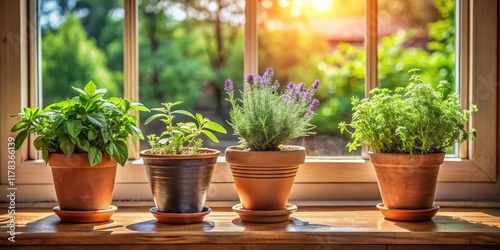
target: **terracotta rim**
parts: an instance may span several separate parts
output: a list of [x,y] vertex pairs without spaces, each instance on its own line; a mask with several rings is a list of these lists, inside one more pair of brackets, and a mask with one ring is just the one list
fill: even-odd
[[[306,151],[305,147],[292,145],[284,145],[295,148],[298,150],[284,151],[253,151],[243,150],[238,147],[240,146],[232,146],[228,147],[225,151],[225,156],[226,162],[230,164],[233,167],[238,167],[243,168],[247,167],[256,168],[271,168],[278,169],[282,167],[293,166],[303,164],[305,161]],[[272,162],[271,165],[269,160],[275,158],[274,154],[280,154],[280,162]]]
[[[403,154],[381,153],[377,153],[369,152],[369,157],[371,162],[374,163],[384,165],[408,165],[408,158],[411,164],[415,166],[421,165],[423,166],[436,165],[440,165],[444,162],[445,153],[421,154],[413,154],[410,159],[410,154]],[[429,158],[430,155],[433,158]]]
[[52,168],[102,168],[113,167],[117,165],[117,162],[113,160],[109,157],[105,155],[102,156],[102,161],[94,166],[91,166],[88,158],[88,154],[73,154],[70,156],[60,153],[50,153],[49,156],[48,165]]

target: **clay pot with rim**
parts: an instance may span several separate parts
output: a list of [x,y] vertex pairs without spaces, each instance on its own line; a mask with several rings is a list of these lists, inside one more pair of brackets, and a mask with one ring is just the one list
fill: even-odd
[[193,155],[160,155],[150,154],[148,150],[141,151],[140,155],[143,159],[151,188],[155,205],[158,212],[163,213],[201,213],[204,207],[215,164],[220,153],[220,151],[212,149],[201,149],[199,154]]
[[225,153],[226,161],[230,166],[243,210],[285,210],[295,176],[300,164],[304,164],[306,153],[304,147],[296,146],[286,146],[289,151],[251,151],[243,150],[237,146],[231,146],[226,149]]
[[51,153],[49,157],[48,163],[51,168],[56,193],[60,210],[71,211],[87,211],[108,210],[111,205],[115,181],[117,162],[103,155],[101,163],[91,167],[87,154],[74,154],[68,157],[64,154]]
[[[380,210],[383,212],[386,218],[391,219],[405,221],[416,221],[429,219],[433,217],[439,208],[433,205],[439,169],[443,162],[445,155],[444,153],[428,154],[414,154],[411,156],[408,154],[398,154],[370,153],[369,157],[376,171],[379,189],[382,197],[383,203],[378,205]],[[420,211],[425,212],[424,216],[416,214]]]

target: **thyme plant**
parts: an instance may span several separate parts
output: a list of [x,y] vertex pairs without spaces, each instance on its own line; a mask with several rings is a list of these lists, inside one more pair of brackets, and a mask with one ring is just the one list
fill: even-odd
[[[399,153],[418,154],[443,153],[447,148],[470,138],[475,139],[476,130],[466,131],[464,126],[473,112],[477,112],[477,107],[471,104],[470,109],[461,110],[458,95],[450,90],[452,86],[446,81],[441,81],[435,90],[431,84],[424,83],[417,73],[420,69],[412,69],[407,73],[412,73],[407,86],[403,88],[398,88],[394,91],[378,87],[370,92],[373,97],[360,100],[356,97],[351,98],[353,109],[352,121],[349,125],[342,121],[339,125],[340,131],[350,133],[353,141],[348,144],[349,151],[355,150],[358,146],[367,145],[374,153]],[[351,132],[348,127],[355,129]]]
[[89,163],[93,166],[101,162],[103,153],[124,166],[128,157],[128,149],[126,141],[130,136],[137,136],[143,140],[143,134],[137,126],[138,118],[129,112],[136,111],[150,111],[140,103],[134,103],[125,98],[112,97],[108,99],[103,98],[107,90],[103,88],[99,89],[91,80],[83,89],[71,87],[79,94],[73,98],[54,103],[43,109],[26,107],[22,113],[13,115],[13,117],[21,117],[20,121],[13,126],[12,132],[20,131],[15,140],[15,148],[19,149],[29,134],[35,134],[34,146],[37,150],[41,150],[43,159],[47,162],[50,153],[63,153],[69,156],[73,154],[88,154]]
[[233,128],[240,141],[239,142],[244,149],[256,151],[279,151],[281,145],[294,138],[315,134],[311,130],[316,127],[310,122],[320,102],[312,97],[318,88],[321,83],[317,80],[308,89],[303,82],[297,85],[292,82],[289,83],[284,93],[278,91],[279,83],[273,80],[274,71],[269,67],[262,76],[255,76],[251,74],[247,76],[248,89],[245,91],[240,91],[242,98],[235,100],[233,82],[229,79],[226,80],[225,90],[230,98],[225,99],[231,103],[232,107],[230,111],[230,121],[228,122]]
[[[166,103],[162,103],[162,108],[156,108],[150,109],[161,113],[150,116],[145,122],[146,125],[156,119],[160,119],[165,125],[165,129],[160,136],[153,134],[147,136],[151,149],[150,153],[161,155],[197,154],[198,154],[203,144],[203,140],[199,137],[203,134],[216,143],[220,142],[211,131],[217,132],[225,134],[227,132],[224,127],[215,122],[209,120],[197,112],[194,116],[191,112],[184,110],[172,110],[173,107],[182,103],[183,102],[176,102],[172,103],[168,102]],[[176,114],[180,114],[191,118],[196,122],[181,122],[173,123]]]

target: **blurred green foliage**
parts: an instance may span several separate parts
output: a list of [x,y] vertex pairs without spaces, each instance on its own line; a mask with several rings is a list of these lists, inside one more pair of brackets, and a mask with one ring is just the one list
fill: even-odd
[[[140,101],[150,108],[162,102],[183,100],[182,109],[191,110],[203,110],[214,116],[210,118],[222,123],[227,118],[229,107],[224,101],[223,85],[226,78],[235,79],[235,88],[241,89],[243,82],[243,26],[232,23],[243,15],[242,9],[234,7],[242,0],[223,1],[227,4],[220,12],[208,11],[203,1],[157,0],[140,0],[139,5],[139,79]],[[259,1],[260,4],[272,2],[269,8],[259,8],[259,71],[263,72],[269,67],[276,69],[276,77],[284,87],[291,79],[308,84],[318,78],[322,83],[316,94],[321,104],[313,121],[317,126],[318,134],[338,136],[338,121],[350,121],[351,107],[350,96],[364,97],[365,66],[366,56],[364,47],[342,42],[332,51],[326,40],[321,35],[307,32],[308,16],[293,17],[290,7],[280,6],[279,0]],[[94,0],[42,0],[42,17],[60,16],[60,24],[42,24],[42,72],[44,105],[70,96],[61,85],[77,85],[92,80],[100,86],[108,88],[110,94],[121,96],[123,83],[123,12],[123,2],[119,0],[104,1]],[[406,72],[412,68],[421,68],[424,81],[436,84],[442,79],[454,83],[455,51],[454,0],[434,0],[434,5],[444,19],[428,24],[429,39],[424,48],[410,47],[409,43],[415,36],[416,30],[401,31],[381,39],[378,49],[379,62],[378,67],[379,86],[391,88],[407,84]],[[182,20],[168,12],[166,8],[189,8],[195,15]],[[294,17],[300,22],[290,22]]]
[[[442,80],[446,80],[451,83],[455,83],[455,46],[454,1],[444,0],[435,0],[435,5],[444,19],[429,23],[428,27],[430,40],[426,48],[408,47],[406,43],[415,36],[416,31],[412,30],[406,31],[402,30],[394,34],[382,38],[378,46],[378,86],[393,89],[400,86],[406,86],[408,82],[407,71],[413,68],[420,68],[422,79],[426,82],[436,85]],[[364,47],[359,47],[346,43],[340,43],[336,52],[326,56],[323,63],[327,66],[323,83],[316,95],[321,103],[314,121],[320,134],[339,134],[337,129],[339,121],[350,121],[352,106],[350,102],[350,96],[364,97],[366,55]]]
[[109,96],[122,96],[123,92],[117,80],[107,66],[108,61],[105,54],[97,47],[95,39],[87,38],[87,34],[80,21],[75,15],[70,13],[65,16],[65,21],[58,30],[52,31],[47,33],[42,41],[42,60],[43,94],[44,106],[56,102],[63,100],[73,95],[71,85],[82,89],[84,84],[90,80],[98,82],[100,87],[107,88]]

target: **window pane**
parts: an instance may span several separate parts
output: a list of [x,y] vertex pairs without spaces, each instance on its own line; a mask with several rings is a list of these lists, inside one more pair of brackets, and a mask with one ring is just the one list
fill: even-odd
[[432,0],[413,1],[407,0],[379,0],[379,34],[380,40],[378,48],[378,69],[379,85],[383,87],[394,88],[398,86],[406,86],[409,76],[407,71],[413,68],[421,68],[420,73],[425,81],[437,85],[440,80],[446,80],[451,83],[455,83],[455,0],[442,0],[438,1]]
[[[455,89],[455,72],[456,66],[455,53],[456,49],[455,42],[455,0],[424,0],[420,1],[400,0],[379,0],[379,21],[378,72],[379,86],[393,89],[400,86],[406,86],[409,78],[408,70],[419,67],[423,81],[437,86],[441,80],[447,80]],[[449,148],[446,153],[453,154],[455,148]]]
[[70,0],[66,1],[42,0],[40,4],[41,54],[41,78],[43,98],[43,106],[74,96],[75,93],[71,86],[82,88],[90,80],[94,81],[99,88],[108,88],[108,96],[123,96],[123,0],[106,1],[88,0]]
[[360,151],[348,152],[346,145],[349,140],[349,136],[340,134],[337,126],[340,121],[349,121],[351,116],[351,107],[350,100],[351,96],[364,97],[365,65],[365,50],[364,46],[365,26],[365,0],[342,1],[338,0],[314,0],[310,1],[300,0],[260,0],[259,5],[259,71],[263,73],[268,66],[275,70],[276,77],[283,87],[291,81],[297,83],[304,82],[308,87],[317,78],[322,83],[315,97],[321,101],[313,122],[317,126],[315,135],[295,140],[291,143],[302,145],[306,147],[308,156],[333,156],[360,155]]
[[[237,139],[233,134],[226,122],[229,118],[229,103],[225,100],[224,83],[226,78],[237,79],[243,79],[243,45],[244,1],[240,0],[209,1],[201,0],[187,1],[165,0],[144,0],[139,3],[139,66],[140,101],[148,107],[159,107],[161,103],[167,102],[184,101],[177,107],[193,112],[197,112],[226,127],[228,135],[216,135],[222,143],[216,144],[205,138],[205,146],[218,149],[223,153],[227,146],[237,144]],[[141,128],[146,136],[153,133],[160,135],[165,128],[161,121],[155,121]],[[141,149],[149,148],[147,141],[142,141]],[[153,113],[143,114],[141,118],[142,122]],[[241,88],[242,82],[235,80],[236,87]],[[182,117],[178,116],[176,121],[182,121]]]

